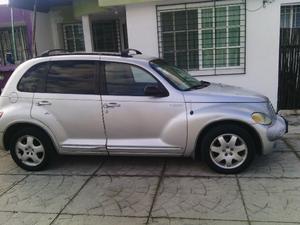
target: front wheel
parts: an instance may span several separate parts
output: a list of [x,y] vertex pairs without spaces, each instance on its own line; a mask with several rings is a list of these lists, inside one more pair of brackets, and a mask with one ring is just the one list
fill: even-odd
[[235,125],[230,125],[220,125],[212,129],[204,136],[201,148],[203,152],[204,158],[209,167],[215,171],[221,173],[228,174],[232,174],[240,172],[247,168],[252,161],[255,155],[255,147],[253,138],[247,130],[242,127]]
[[10,145],[10,152],[13,159],[17,165],[26,170],[31,171],[36,171],[41,170],[46,167],[49,162],[52,149],[51,147],[52,145],[50,140],[48,136],[36,129],[32,128],[24,128],[15,134],[12,138]]

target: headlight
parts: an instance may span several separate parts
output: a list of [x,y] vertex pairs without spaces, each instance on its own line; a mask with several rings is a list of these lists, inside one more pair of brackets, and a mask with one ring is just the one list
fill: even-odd
[[265,114],[263,113],[259,113],[257,112],[252,114],[252,119],[255,123],[265,125],[270,125],[272,122],[271,118]]

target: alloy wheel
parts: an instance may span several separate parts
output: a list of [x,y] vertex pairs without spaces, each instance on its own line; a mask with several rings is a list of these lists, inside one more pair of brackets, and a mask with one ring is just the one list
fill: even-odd
[[25,135],[25,136],[20,137],[17,142],[15,147],[15,151],[18,158],[18,159],[22,161],[22,163],[28,166],[37,166],[43,162],[45,155],[45,150],[43,145],[40,140],[33,136],[29,135]]
[[211,159],[215,165],[216,165],[221,168],[226,169],[234,169],[238,167],[244,163],[247,158],[248,153],[248,149],[246,144],[244,140],[239,136],[235,134],[222,134],[215,138],[212,142],[210,146],[210,152],[209,152]]

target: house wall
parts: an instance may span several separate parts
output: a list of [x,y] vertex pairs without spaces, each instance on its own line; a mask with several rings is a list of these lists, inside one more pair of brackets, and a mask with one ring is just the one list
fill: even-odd
[[36,43],[37,53],[38,55],[47,50],[52,49],[54,48],[52,36],[52,31],[50,28],[50,15],[45,13],[37,13],[36,26]]
[[[275,107],[277,107],[278,77],[279,47],[280,25],[280,8],[282,4],[287,4],[300,3],[300,0],[277,0],[270,4],[266,7],[254,12],[253,10],[259,8],[262,4],[262,0],[247,0],[246,37],[246,73],[239,75],[200,76],[196,78],[214,82],[223,83],[240,86],[246,88],[259,92],[269,97]],[[144,54],[158,56],[158,41],[157,28],[156,5],[179,2],[178,3],[186,1],[172,0],[174,1],[161,1],[158,3],[150,3],[130,5],[126,5],[126,10],[128,33],[129,47],[141,50]]]

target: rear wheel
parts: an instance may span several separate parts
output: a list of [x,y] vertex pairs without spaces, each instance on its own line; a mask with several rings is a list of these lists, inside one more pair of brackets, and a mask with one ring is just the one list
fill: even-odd
[[52,145],[51,141],[47,135],[37,129],[33,128],[24,128],[15,134],[11,140],[10,147],[10,152],[13,159],[17,165],[26,170],[32,171],[36,171],[41,170],[47,166],[49,162],[52,151]]
[[252,161],[255,155],[255,147],[253,138],[247,130],[242,127],[235,125],[219,125],[208,132],[203,138],[202,147],[204,158],[209,167],[215,171],[221,173],[229,174],[236,173],[240,172],[247,168]]

